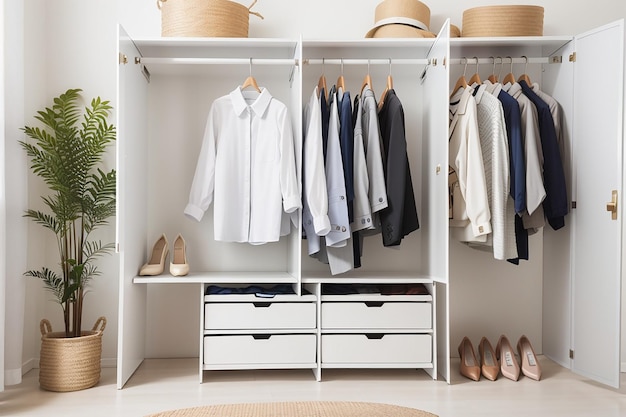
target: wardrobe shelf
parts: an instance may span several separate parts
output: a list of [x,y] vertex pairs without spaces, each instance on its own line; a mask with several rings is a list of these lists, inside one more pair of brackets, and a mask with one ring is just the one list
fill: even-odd
[[167,274],[156,276],[136,276],[133,280],[134,283],[155,284],[206,283],[234,284],[238,283],[253,284],[260,284],[297,283],[297,278],[285,272],[260,272],[256,271],[252,272],[238,271],[217,271],[213,272],[194,272],[182,277],[178,277]]
[[302,283],[343,283],[374,284],[387,283],[391,284],[428,283],[432,283],[433,279],[429,277],[413,275],[403,272],[371,272],[361,273],[357,270],[337,276],[333,276],[329,273],[319,272],[311,273],[303,272],[302,277]]
[[556,51],[574,39],[572,36],[534,36],[529,37],[493,37],[495,38],[484,37],[450,38],[450,52],[452,57],[460,55],[471,48],[482,47],[487,47],[495,51],[501,50],[505,50],[509,51],[517,49],[523,50],[533,46],[542,49],[544,56],[548,56]]

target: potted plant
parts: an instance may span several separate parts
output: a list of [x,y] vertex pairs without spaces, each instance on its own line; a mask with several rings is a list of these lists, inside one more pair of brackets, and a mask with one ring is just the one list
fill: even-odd
[[26,126],[22,129],[30,141],[18,141],[29,157],[31,170],[44,181],[51,193],[42,197],[46,210],[27,209],[24,215],[55,234],[60,261],[53,267],[43,266],[40,270],[28,270],[24,275],[41,279],[46,289],[52,292],[62,309],[65,326],[64,332],[53,333],[49,322],[45,319],[41,321],[42,342],[40,364],[40,384],[42,388],[57,391],[71,391],[95,386],[100,376],[101,339],[106,321],[102,316],[91,331],[82,331],[82,316],[86,289],[91,280],[100,274],[95,262],[99,257],[112,251],[115,245],[91,238],[93,232],[108,221],[116,212],[116,170],[105,172],[101,167],[106,150],[116,139],[116,127],[106,122],[112,110],[109,101],[102,101],[99,97],[92,99],[90,105],[81,108],[81,89],[69,89],[54,99],[52,106],[37,112],[35,119],[43,124],[43,128]]

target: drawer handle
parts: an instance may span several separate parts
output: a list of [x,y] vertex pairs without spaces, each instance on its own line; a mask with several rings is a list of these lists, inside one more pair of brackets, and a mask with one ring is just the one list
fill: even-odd
[[384,304],[384,302],[380,301],[369,301],[364,304],[368,307],[382,307]]
[[264,308],[269,307],[270,307],[272,303],[270,302],[255,302],[253,303],[254,307]]
[[268,340],[273,335],[269,334],[255,334],[251,336],[256,340]]
[[369,333],[364,335],[370,340],[378,340],[382,339],[385,335],[386,334],[374,333]]

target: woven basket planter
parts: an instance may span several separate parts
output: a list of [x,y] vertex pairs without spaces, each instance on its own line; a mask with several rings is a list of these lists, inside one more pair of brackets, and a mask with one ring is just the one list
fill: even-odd
[[58,392],[76,391],[93,387],[99,382],[101,370],[102,335],[107,321],[104,317],[99,317],[91,331],[81,331],[82,337],[66,338],[64,332],[52,332],[50,322],[44,318],[39,325],[42,335],[41,341],[39,382],[41,387],[46,390]]
[[225,0],[158,0],[157,4],[162,14],[162,36],[167,37],[248,37],[249,19],[250,14],[263,18],[260,14],[249,10],[255,5],[256,0],[248,7],[233,1]]

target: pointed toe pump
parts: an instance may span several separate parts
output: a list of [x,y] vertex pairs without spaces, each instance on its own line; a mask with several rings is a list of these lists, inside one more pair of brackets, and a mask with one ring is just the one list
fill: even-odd
[[176,238],[173,245],[173,254],[171,260],[170,267],[170,271],[171,275],[176,276],[184,276],[188,274],[189,270],[189,266],[187,262],[186,251],[186,243],[181,234],[179,234]]
[[491,344],[487,338],[483,337],[479,344],[479,353],[481,365],[481,371],[483,376],[489,380],[494,381],[497,379],[500,369],[496,354]]
[[477,381],[480,379],[481,371],[473,346],[470,340],[466,337],[464,337],[461,342],[458,348],[459,353],[460,357],[460,373],[464,376],[472,380]]
[[517,346],[520,358],[521,366],[522,373],[526,376],[532,379],[539,381],[541,378],[541,368],[539,362],[532,346],[528,338],[524,335],[522,335],[519,340]]
[[513,349],[508,339],[505,335],[501,335],[496,346],[496,357],[499,359],[502,375],[514,381],[518,381],[520,374],[520,368]]
[[168,246],[168,242],[165,234],[162,234],[155,243],[153,247],[151,256],[147,263],[142,266],[140,270],[139,275],[144,276],[153,276],[162,274],[164,270],[165,264],[165,260],[167,256],[169,251]]

